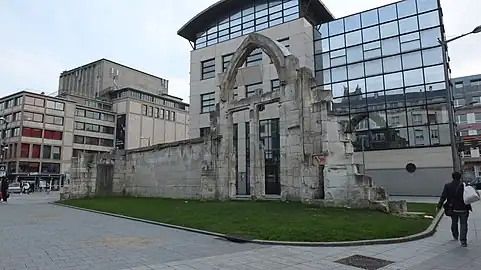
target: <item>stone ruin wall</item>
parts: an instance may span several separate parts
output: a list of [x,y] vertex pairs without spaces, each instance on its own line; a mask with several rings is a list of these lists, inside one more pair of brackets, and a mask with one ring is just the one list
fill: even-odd
[[[152,197],[207,199],[216,197],[215,183],[216,179],[216,162],[211,153],[216,153],[216,139],[206,138],[193,139],[157,145],[126,151],[117,151],[116,153],[95,155],[84,154],[72,160],[71,182],[66,192],[65,197],[75,198],[98,195],[122,195]],[[114,172],[111,181],[112,186],[111,190],[101,190],[99,180],[102,176],[98,173],[97,166],[106,162],[113,164]]]

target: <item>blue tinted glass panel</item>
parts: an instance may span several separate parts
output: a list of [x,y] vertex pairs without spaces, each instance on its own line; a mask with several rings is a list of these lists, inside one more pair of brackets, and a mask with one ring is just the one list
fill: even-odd
[[361,21],[362,27],[367,27],[378,24],[379,22],[378,15],[378,11],[377,9],[373,9],[375,10],[368,11],[361,13]]
[[361,27],[361,18],[359,14],[357,14],[345,18],[344,20],[345,26],[345,31],[347,32],[360,29]]
[[419,25],[420,29],[424,29],[439,26],[440,24],[440,16],[439,11],[436,10],[436,11],[426,13],[419,15]]
[[342,19],[337,19],[339,20],[332,21],[328,23],[329,28],[329,32],[330,36],[336,35],[339,34],[344,33],[344,20]]
[[419,13],[421,13],[435,9],[439,8],[438,7],[438,0],[417,0],[417,8]]
[[417,0],[405,0],[398,3],[397,4],[398,18],[402,18],[410,16],[417,14],[416,1]]
[[393,5],[386,6],[378,9],[379,19],[379,20],[381,23],[395,20],[397,19],[397,13],[396,4],[391,4]]

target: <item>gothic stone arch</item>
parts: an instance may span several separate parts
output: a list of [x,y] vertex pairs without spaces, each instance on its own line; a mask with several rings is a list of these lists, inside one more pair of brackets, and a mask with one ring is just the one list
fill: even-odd
[[298,66],[296,58],[280,43],[258,33],[250,33],[241,44],[232,57],[229,65],[226,71],[221,78],[219,86],[220,90],[220,101],[225,102],[231,100],[232,91],[239,68],[243,65],[252,51],[259,48],[269,56],[275,67],[281,84],[286,83],[292,75],[285,69],[290,65]]
[[[219,180],[217,184],[217,193],[220,198],[228,198],[234,196],[236,192],[236,184],[235,155],[233,149],[233,112],[237,106],[233,100],[233,89],[239,69],[253,50],[259,48],[270,57],[277,71],[280,83],[280,88],[279,92],[270,96],[262,95],[262,99],[258,98],[250,101],[249,108],[251,119],[251,146],[259,146],[258,129],[258,105],[277,102],[281,104],[300,98],[297,93],[298,81],[298,72],[299,66],[298,59],[294,56],[280,43],[258,33],[251,33],[245,39],[233,55],[225,73],[221,75],[219,84],[220,92],[219,115],[219,132],[222,136],[222,140],[219,153],[220,153]],[[256,197],[261,197],[266,194],[263,186],[264,180],[264,172],[256,167],[253,169],[251,165],[250,181],[251,183],[251,196]],[[255,147],[251,147],[251,162],[263,163],[263,151]],[[298,102],[291,102],[289,108],[295,108]],[[253,181],[258,189],[252,195]],[[280,121],[282,126],[282,117],[280,114]]]

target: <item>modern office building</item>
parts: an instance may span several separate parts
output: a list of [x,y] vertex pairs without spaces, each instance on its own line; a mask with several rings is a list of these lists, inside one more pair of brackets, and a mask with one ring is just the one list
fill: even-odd
[[31,174],[37,175],[41,174],[59,184],[61,172],[69,170],[71,157],[73,148],[75,104],[67,100],[24,91],[22,91],[0,99],[0,116],[4,118],[0,122],[3,148],[2,163],[7,164],[7,171],[9,175],[20,175],[27,176]]
[[460,136],[460,140],[465,145],[461,155],[466,179],[472,179],[475,177],[481,177],[481,159],[479,147],[481,144],[481,75],[473,75],[454,79],[453,80],[455,98],[454,102],[457,128]]
[[[341,120],[359,119],[360,123],[356,127],[356,162],[365,164],[367,174],[372,175],[378,184],[385,187],[391,194],[406,195],[439,195],[440,187],[452,170],[454,164],[451,156],[443,57],[448,54],[439,44],[438,39],[445,40],[441,6],[439,0],[406,0],[337,19],[329,11],[320,0],[257,0],[249,1],[221,0],[198,14],[183,26],[177,33],[192,43],[190,70],[191,123],[189,130],[189,137],[199,137],[209,132],[209,112],[214,110],[219,99],[218,86],[220,74],[225,71],[232,55],[247,35],[252,32],[258,32],[282,43],[299,61],[300,66],[308,67],[314,72],[318,86],[332,90],[335,98],[335,109]],[[262,88],[263,92],[279,90],[279,83],[275,68],[265,53],[258,49],[251,53],[236,79],[236,99],[254,94],[255,89]],[[260,115],[260,125],[266,153],[266,194],[277,195],[279,191],[279,155],[278,113],[276,104],[269,104]],[[239,151],[249,152],[245,139],[249,136],[248,122],[248,111],[234,114],[236,145]],[[239,155],[237,189],[239,196],[248,194],[248,162]]]

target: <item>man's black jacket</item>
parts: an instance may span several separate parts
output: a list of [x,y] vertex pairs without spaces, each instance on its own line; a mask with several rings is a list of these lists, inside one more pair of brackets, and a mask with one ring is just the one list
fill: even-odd
[[464,202],[463,198],[464,190],[464,186],[462,182],[454,180],[444,185],[444,188],[440,199],[438,205],[439,208],[441,208],[446,199],[448,203],[452,205],[454,211],[465,211],[467,210],[472,211],[472,209],[471,205],[466,205]]

